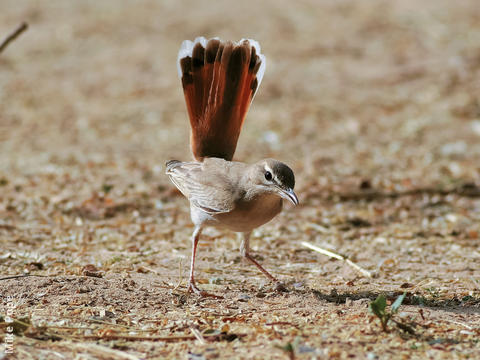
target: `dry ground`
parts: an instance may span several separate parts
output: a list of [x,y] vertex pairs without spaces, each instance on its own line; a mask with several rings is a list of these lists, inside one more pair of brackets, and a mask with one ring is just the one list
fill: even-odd
[[[1,316],[11,306],[15,318],[32,323],[24,332],[16,331],[13,359],[279,358],[480,358],[480,254],[478,249],[480,229],[480,10],[477,0],[373,1],[280,1],[215,3],[207,1],[35,1],[0,0],[0,38],[24,20],[31,28],[0,55],[0,273],[4,276],[26,273],[34,276],[0,280]],[[211,229],[202,239],[197,269],[202,288],[224,296],[224,300],[202,299],[185,293],[192,228],[186,203],[164,176],[163,163],[170,158],[190,159],[188,146],[189,126],[175,63],[180,42],[199,35],[236,39],[251,37],[259,40],[268,59],[266,75],[249,113],[235,158],[251,163],[267,156],[281,159],[295,169],[301,206],[287,209],[275,220],[255,232],[252,245],[260,261],[287,284],[289,292],[278,293],[254,267],[241,260],[234,234]],[[397,319],[416,324],[413,335],[391,324],[385,334],[367,309],[370,300],[383,293],[390,301],[403,292],[408,293]],[[302,240],[345,254],[376,276],[367,279],[348,266],[302,247]],[[0,338],[5,336],[6,323],[0,321]],[[0,359],[6,345],[0,343]]]

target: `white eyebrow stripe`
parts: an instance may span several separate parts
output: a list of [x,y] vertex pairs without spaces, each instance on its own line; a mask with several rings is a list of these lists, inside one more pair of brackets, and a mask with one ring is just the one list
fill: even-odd
[[264,169],[272,174],[272,180],[273,182],[278,184],[279,183],[278,179],[276,175],[273,171],[269,166],[265,164]]

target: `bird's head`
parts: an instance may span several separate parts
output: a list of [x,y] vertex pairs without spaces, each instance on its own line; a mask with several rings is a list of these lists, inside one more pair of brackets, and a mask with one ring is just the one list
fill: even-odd
[[274,193],[285,199],[291,201],[294,205],[298,205],[299,202],[297,196],[294,191],[295,179],[293,171],[285,164],[279,161],[272,159],[264,159],[254,165],[252,179],[256,186],[265,192]]

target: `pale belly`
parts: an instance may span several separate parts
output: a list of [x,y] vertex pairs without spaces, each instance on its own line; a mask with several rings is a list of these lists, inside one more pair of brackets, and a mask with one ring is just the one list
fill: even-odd
[[227,213],[212,214],[208,214],[197,208],[192,208],[191,214],[193,222],[198,225],[202,224],[212,226],[225,228],[237,232],[249,232],[258,227],[268,222],[281,212],[282,208],[282,199],[276,195],[266,195],[260,198],[246,202],[242,202],[238,203],[234,210]]

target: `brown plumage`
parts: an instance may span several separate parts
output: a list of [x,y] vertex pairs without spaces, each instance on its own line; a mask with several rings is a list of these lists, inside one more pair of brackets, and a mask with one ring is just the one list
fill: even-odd
[[260,52],[260,46],[254,40],[242,40],[238,43],[226,42],[214,39],[197,38],[194,42],[186,41],[182,44],[178,58],[178,69],[184,91],[192,131],[191,136],[191,146],[194,157],[197,161],[190,162],[170,161],[166,163],[166,173],[174,184],[190,202],[191,217],[195,227],[192,237],[192,253],[189,284],[189,290],[204,296],[209,295],[196,287],[194,275],[195,256],[202,229],[206,226],[224,227],[241,234],[242,239],[240,250],[243,256],[251,262],[271,280],[279,282],[249,254],[249,240],[252,230],[268,222],[282,210],[284,198],[297,206],[299,200],[293,190],[295,183],[293,171],[286,165],[274,159],[265,159],[253,164],[248,164],[232,161],[236,146],[243,122],[251,102],[262,79],[265,68],[265,58]]
[[215,157],[232,160],[242,125],[263,73],[265,66],[265,58],[259,52],[259,45],[252,40],[242,40],[238,43],[222,42],[217,39],[206,40],[202,38],[197,38],[194,43],[187,41],[183,43],[179,55],[179,74],[181,78],[191,126],[191,146],[194,157],[197,161],[202,161],[206,157]]

